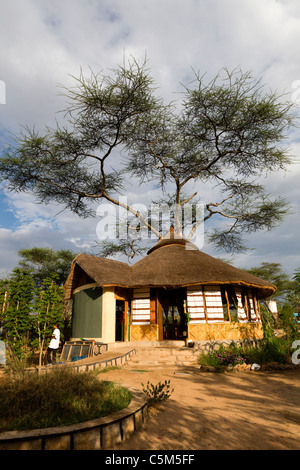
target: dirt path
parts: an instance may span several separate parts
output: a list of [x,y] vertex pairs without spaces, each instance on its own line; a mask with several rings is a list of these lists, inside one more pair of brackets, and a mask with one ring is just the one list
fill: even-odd
[[160,381],[170,380],[174,391],[170,399],[165,403],[150,409],[148,422],[144,429],[134,434],[132,438],[112,448],[112,450],[259,450],[300,450],[300,369],[286,371],[223,373],[200,372],[198,368],[176,367],[146,369],[148,372],[141,372],[127,365],[121,369],[108,372],[99,377],[104,380],[110,380],[130,385],[142,390],[141,382],[146,384],[148,380],[155,385]]

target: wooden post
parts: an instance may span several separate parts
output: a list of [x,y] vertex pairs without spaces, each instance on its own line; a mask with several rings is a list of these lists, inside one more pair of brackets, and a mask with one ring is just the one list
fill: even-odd
[[157,295],[157,314],[158,332],[158,339],[159,341],[163,341],[163,324],[162,309],[162,305]]
[[231,323],[230,307],[228,295],[226,287],[224,290],[225,294],[226,301],[227,305],[227,308],[228,318]]
[[206,323],[208,322],[207,311],[206,306],[205,293],[204,286],[202,286],[202,295],[203,299],[204,311],[205,315]]
[[261,320],[261,317],[260,304],[258,300],[257,301],[258,310],[259,314],[259,318],[257,319]]
[[124,322],[124,341],[129,341],[128,334],[128,301],[126,300],[125,299],[124,306],[125,317]]
[[257,306],[257,300],[255,291],[253,288],[252,295],[254,307],[256,318],[256,320],[259,320],[259,316]]
[[248,303],[247,293],[245,293],[244,296],[244,301],[246,313],[246,315],[248,319],[248,321],[251,321],[251,316],[249,316],[249,312]]
[[157,320],[156,318],[157,316],[157,293],[156,296],[154,296],[150,289],[150,324],[156,324]]

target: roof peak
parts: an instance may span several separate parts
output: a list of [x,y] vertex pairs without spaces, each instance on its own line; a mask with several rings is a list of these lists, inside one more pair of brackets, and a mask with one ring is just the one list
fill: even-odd
[[158,242],[158,243],[148,250],[147,255],[148,255],[154,251],[164,246],[173,245],[177,245],[186,247],[187,246],[191,249],[195,249],[199,251],[197,246],[185,239],[182,235],[175,232],[174,226],[172,224],[169,231],[163,238],[161,238]]

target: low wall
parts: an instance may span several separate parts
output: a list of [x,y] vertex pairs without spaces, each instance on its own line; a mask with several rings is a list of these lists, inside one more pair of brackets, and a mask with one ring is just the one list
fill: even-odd
[[236,340],[254,340],[263,338],[263,334],[262,323],[237,323],[229,322],[227,323],[223,322],[221,323],[188,324],[188,339],[192,341],[203,341]]
[[115,366],[121,366],[127,362],[131,357],[131,356],[136,354],[135,348],[123,354],[119,354],[121,355],[111,358],[102,360],[97,360],[95,356],[93,361],[89,363],[81,364],[80,363],[76,364],[76,362],[72,363],[68,363],[68,367],[72,367],[78,372],[82,372],[94,370],[97,368],[105,368]]
[[234,343],[238,346],[244,346],[242,345],[253,347],[253,348],[258,347],[261,343],[262,339],[246,339],[244,340],[226,340],[204,341],[196,341],[192,344],[194,344],[194,349],[195,349],[202,353],[212,353],[218,351],[221,345],[227,347],[231,344]]
[[[127,362],[132,356],[136,354],[136,349],[132,349],[127,352],[111,358],[104,359],[100,359],[101,357],[100,355],[98,360],[95,355],[90,362],[81,363],[83,361],[67,362],[58,362],[57,366],[65,365],[73,369],[77,372],[85,372],[94,370],[98,368],[106,368],[116,366],[121,366]],[[42,372],[42,373],[47,371],[47,367],[43,366],[40,371],[38,367],[36,367],[27,369],[28,373],[35,373]]]
[[144,393],[137,389],[124,385],[122,385],[132,393],[132,399],[128,407],[109,416],[85,422],[72,425],[27,431],[13,431],[0,434],[0,450],[99,450],[108,448],[127,439],[133,433],[138,430],[142,429],[148,417],[148,401]]
[[[263,337],[262,323],[258,322],[258,323],[251,322],[247,323],[237,322],[222,322],[218,323],[204,323],[198,324],[188,323],[188,334],[187,338],[192,341],[204,341],[227,340],[256,339],[259,339]],[[130,325],[130,342],[151,341],[158,341],[159,337],[159,325],[155,324],[148,325]]]

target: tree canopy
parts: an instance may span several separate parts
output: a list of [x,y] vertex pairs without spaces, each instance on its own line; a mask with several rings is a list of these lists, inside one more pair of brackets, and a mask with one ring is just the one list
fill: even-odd
[[76,255],[70,250],[62,249],[56,251],[52,249],[37,247],[27,249],[22,249],[17,252],[20,257],[19,265],[26,270],[31,271],[36,285],[40,286],[45,278],[55,278],[56,283],[59,285],[63,285],[70,271],[71,264]]
[[[178,100],[167,104],[159,95],[146,61],[140,64],[134,59],[112,71],[75,78],[75,87],[63,90],[67,100],[65,112],[65,124],[52,129],[47,127],[43,133],[26,127],[16,136],[13,144],[3,149],[0,161],[0,175],[11,191],[30,191],[40,203],[57,202],[82,217],[91,217],[93,203],[103,201],[120,207],[138,219],[137,230],[144,228],[159,238],[163,236],[148,214],[135,209],[130,201],[125,203],[118,197],[124,193],[126,182],[150,183],[156,188],[160,188],[164,200],[174,208],[174,223],[176,232],[182,233],[182,208],[197,202],[203,204],[204,210],[201,216],[193,216],[188,239],[192,238],[196,228],[205,223],[206,240],[215,246],[231,252],[245,250],[244,235],[259,230],[270,230],[282,221],[288,209],[287,200],[269,195],[259,180],[261,176],[287,168],[291,159],[283,143],[289,129],[294,123],[291,107],[278,92],[267,91],[249,72],[222,70],[212,81],[205,81],[205,77],[194,71],[194,81],[184,87]],[[124,245],[131,246],[132,240],[128,231]]]
[[247,272],[261,278],[270,283],[276,286],[276,292],[270,298],[277,300],[285,301],[287,297],[295,288],[295,282],[282,270],[282,266],[280,263],[266,262],[262,262],[259,266],[251,268]]

